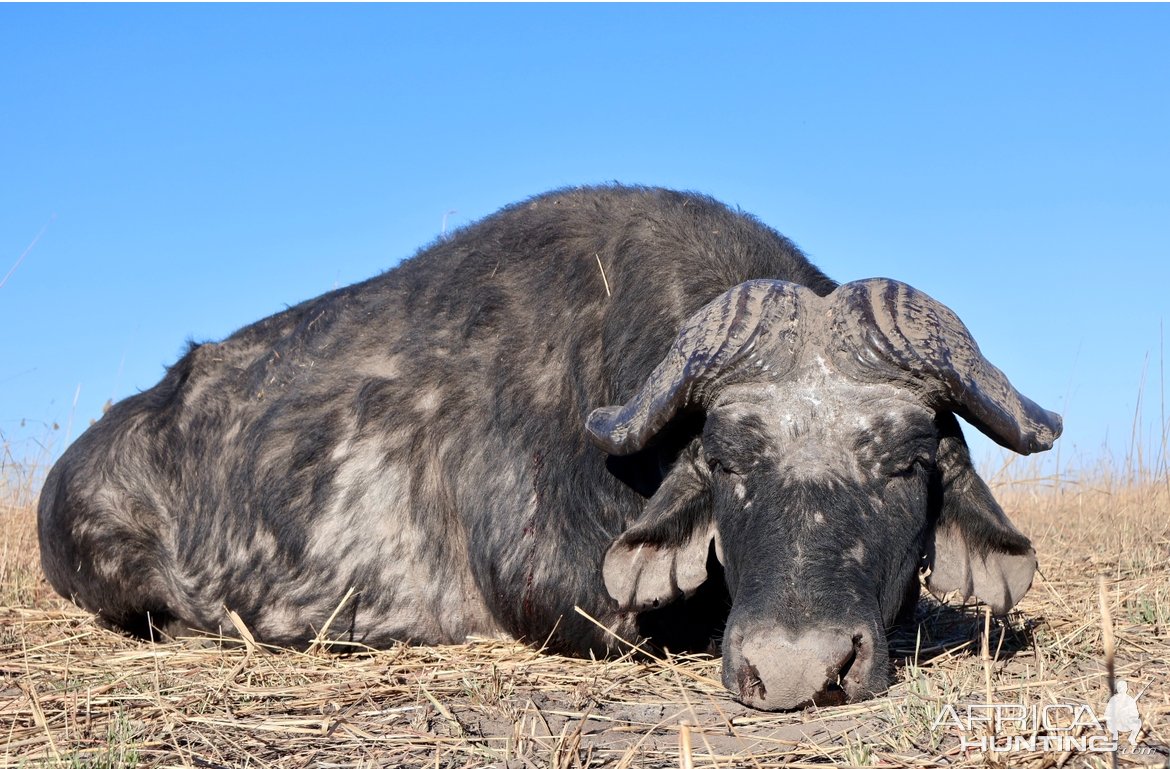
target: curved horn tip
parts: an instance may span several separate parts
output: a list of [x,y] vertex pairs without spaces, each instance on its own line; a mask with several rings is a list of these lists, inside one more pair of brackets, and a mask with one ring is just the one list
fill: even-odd
[[1041,417],[1036,420],[1037,428],[1026,437],[1024,454],[1030,454],[1049,450],[1062,433],[1063,429],[1063,419],[1059,414],[1041,409]]
[[585,427],[592,442],[598,447],[611,454],[625,454],[638,448],[625,446],[629,439],[628,425],[618,421],[623,407],[617,406],[608,406],[595,409],[588,415]]

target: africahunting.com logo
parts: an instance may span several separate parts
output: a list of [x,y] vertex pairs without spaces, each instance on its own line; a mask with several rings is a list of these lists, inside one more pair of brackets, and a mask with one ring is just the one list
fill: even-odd
[[1118,680],[1115,691],[1099,715],[1088,703],[1056,703],[1040,705],[1008,704],[981,704],[945,705],[935,718],[931,727],[933,731],[958,735],[963,750],[995,753],[1048,751],[1059,752],[1152,754],[1166,752],[1166,747],[1145,744],[1142,739],[1145,730],[1138,702],[1148,689],[1149,684],[1135,695],[1130,694],[1127,681]]

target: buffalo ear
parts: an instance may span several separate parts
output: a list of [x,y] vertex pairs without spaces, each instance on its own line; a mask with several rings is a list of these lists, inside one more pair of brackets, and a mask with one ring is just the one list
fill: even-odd
[[604,556],[602,574],[606,589],[624,611],[638,611],[662,606],[681,597],[690,595],[708,579],[706,566],[710,545],[715,533],[705,469],[684,455],[670,471],[648,502],[641,516],[612,543]]
[[957,421],[952,414],[939,414],[940,440],[938,454],[937,493],[941,495],[938,518],[932,534],[927,539],[925,548],[930,572],[926,579],[926,587],[939,599],[954,592],[963,603],[974,597],[989,606],[995,614],[1006,614],[1030,588],[1037,565],[1036,555],[1029,540],[1014,527],[972,465],[970,455]]

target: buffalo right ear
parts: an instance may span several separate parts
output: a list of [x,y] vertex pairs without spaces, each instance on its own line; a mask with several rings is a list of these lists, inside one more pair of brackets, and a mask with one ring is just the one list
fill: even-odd
[[680,458],[648,502],[641,516],[612,543],[604,556],[602,574],[606,588],[623,611],[638,611],[662,606],[681,597],[690,595],[708,579],[706,567],[710,545],[716,534],[705,467],[685,456]]
[[942,498],[937,522],[925,548],[930,572],[926,579],[927,588],[939,598],[954,594],[962,602],[975,598],[990,606],[996,615],[1006,614],[1030,588],[1037,565],[1036,555],[1029,540],[1014,527],[992,495],[986,484],[975,472],[965,440],[953,415],[943,414],[938,417],[940,440],[937,465]]

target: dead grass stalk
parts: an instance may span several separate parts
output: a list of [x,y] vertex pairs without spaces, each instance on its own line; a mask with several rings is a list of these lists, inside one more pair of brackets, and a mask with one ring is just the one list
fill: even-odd
[[[39,573],[32,500],[24,490],[9,488],[0,508],[0,767],[507,767],[819,767],[827,764],[906,767],[1010,765],[1040,769],[1064,766],[1105,766],[1107,756],[1082,750],[993,753],[970,749],[947,717],[948,709],[990,703],[1030,707],[1084,702],[1100,715],[1111,692],[1109,663],[1143,695],[1140,705],[1149,753],[1116,755],[1121,765],[1163,765],[1170,732],[1170,487],[1162,476],[1135,479],[1106,474],[1054,483],[1004,478],[996,491],[1019,527],[1034,539],[1042,567],[1032,591],[1010,616],[1001,620],[972,609],[953,609],[923,598],[914,625],[896,629],[889,638],[896,674],[889,696],[836,708],[767,714],[738,706],[720,686],[719,660],[703,656],[669,656],[656,661],[568,659],[512,643],[475,638],[460,646],[326,654],[319,643],[305,653],[271,653],[241,629],[242,641],[143,644],[102,629],[87,615],[53,594]],[[1029,736],[1011,721],[987,724],[996,740]]]

